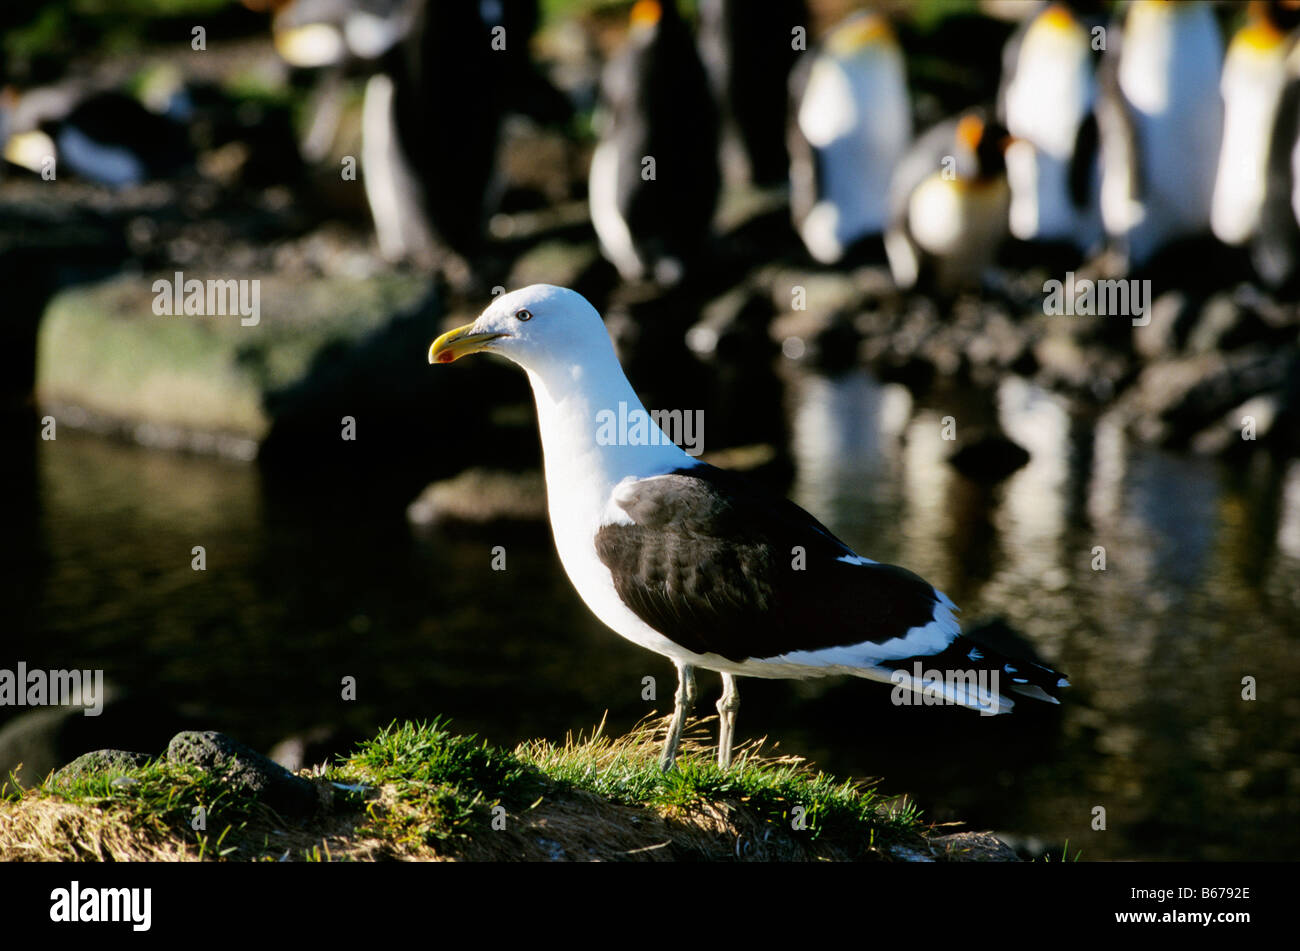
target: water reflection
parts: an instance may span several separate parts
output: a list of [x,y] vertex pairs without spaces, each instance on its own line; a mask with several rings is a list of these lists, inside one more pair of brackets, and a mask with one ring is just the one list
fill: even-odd
[[[1130,442],[1113,419],[1080,415],[1026,381],[1008,380],[991,401],[954,391],[915,404],[906,391],[859,372],[835,378],[800,376],[787,389],[796,499],[866,555],[910,566],[944,588],[962,607],[964,624],[1001,616],[1071,677],[1074,686],[1062,708],[1023,705],[1014,717],[984,718],[956,709],[891,707],[885,688],[846,680],[807,684],[748,681],[741,733],[770,736],[839,773],[886,776],[886,789],[914,794],[933,820],[959,819],[1058,848],[1064,838],[1090,858],[1292,858],[1300,787],[1297,613],[1300,609],[1300,463],[1233,465],[1166,453]],[[360,735],[392,719],[450,714],[458,726],[502,743],[590,727],[609,709],[611,729],[622,729],[671,698],[671,667],[600,627],[563,578],[544,526],[412,533],[399,517],[349,507],[345,493],[306,486],[294,501],[265,493],[256,467],[148,451],[63,432],[15,463],[25,489],[8,547],[6,656],[36,665],[104,667],[108,677],[266,748],[285,735],[324,723]],[[1032,454],[1029,464],[995,487],[976,486],[947,464],[942,420],[992,417]],[[640,700],[642,677],[655,676],[665,693],[655,705]],[[494,545],[507,546],[508,572],[490,570]],[[341,679],[357,677],[358,700],[340,701]],[[1242,677],[1255,677],[1259,699],[1242,700]],[[207,571],[190,568],[194,545],[206,548]],[[1107,809],[1107,832],[1091,829],[1096,805]],[[1105,570],[1093,570],[1096,548],[1105,548]],[[704,677],[705,700],[718,689]]]

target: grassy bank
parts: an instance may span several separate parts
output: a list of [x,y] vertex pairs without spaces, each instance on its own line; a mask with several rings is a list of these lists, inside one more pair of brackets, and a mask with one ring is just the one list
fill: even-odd
[[428,860],[717,860],[965,860],[1015,857],[991,835],[944,835],[927,825],[911,802],[888,799],[873,788],[835,780],[794,757],[767,756],[756,743],[740,750],[733,770],[719,771],[708,743],[708,721],[697,721],[686,739],[677,770],[665,775],[657,767],[660,722],[645,724],[624,737],[571,737],[561,746],[537,739],[508,752],[435,723],[393,725],[337,763],[301,773],[319,794],[319,807],[310,815],[294,819],[277,814],[253,793],[213,771],[159,759],[137,767],[54,775],[30,790],[7,785],[0,801],[0,860],[134,860],[319,861],[405,859]]

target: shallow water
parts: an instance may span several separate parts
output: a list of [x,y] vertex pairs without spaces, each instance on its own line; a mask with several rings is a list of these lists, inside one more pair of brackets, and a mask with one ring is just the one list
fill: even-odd
[[[850,680],[742,682],[741,738],[766,735],[836,773],[883,777],[882,790],[912,795],[930,819],[989,828],[1038,850],[1082,850],[1084,859],[1293,859],[1300,792],[1300,623],[1300,463],[1221,464],[1132,444],[1111,422],[1076,417],[1054,398],[1019,380],[1004,382],[995,405],[973,406],[967,393],[938,394],[916,405],[906,391],[858,373],[834,379],[800,375],[786,390],[796,474],[790,494],[865,555],[915,569],[958,601],[964,624],[1001,616],[1070,677],[1073,686],[1059,709],[1023,700],[1012,716],[988,718],[946,707],[892,707],[887,686]],[[267,492],[255,466],[144,450],[66,431],[14,463],[20,487],[6,542],[6,633],[0,665],[99,668],[115,683],[264,749],[288,734],[325,723],[362,736],[394,718],[452,717],[455,727],[503,743],[591,728],[607,709],[613,731],[671,703],[673,676],[669,663],[619,639],[591,617],[564,578],[544,528],[411,531],[399,513],[305,484],[291,501]],[[994,490],[976,487],[943,462],[942,416],[998,415],[1009,434],[1032,452],[1032,462]],[[644,676],[657,678],[659,703],[641,700]],[[1258,700],[1242,700],[1242,677],[1256,677]],[[207,571],[190,568],[194,545],[206,547]],[[506,548],[507,571],[490,567],[496,544]],[[356,677],[356,700],[340,699],[345,677]],[[710,705],[718,683],[707,673],[700,683]],[[1096,807],[1105,808],[1106,830],[1092,829]],[[1105,548],[1106,570],[1093,570],[1096,546]]]

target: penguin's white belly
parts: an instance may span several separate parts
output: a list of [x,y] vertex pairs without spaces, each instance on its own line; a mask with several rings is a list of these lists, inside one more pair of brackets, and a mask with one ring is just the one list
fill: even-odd
[[856,239],[882,231],[887,220],[889,179],[907,146],[911,130],[910,113],[901,58],[896,51],[876,51],[846,61],[824,58],[814,63],[797,115],[799,129],[814,150],[820,188],[816,201],[800,227],[801,236],[815,259],[833,264]]
[[1141,209],[1139,216],[1125,212],[1122,201],[1104,202],[1108,229],[1122,233],[1128,226],[1130,257],[1138,263],[1173,238],[1208,230],[1223,125],[1219,81],[1223,53],[1216,23],[1208,7],[1134,7],[1125,30],[1119,73],[1119,86],[1133,113],[1143,193],[1136,197]]
[[1055,44],[1022,56],[1014,79],[1008,86],[1006,103],[1007,129],[1015,137],[1029,141],[1040,151],[1055,158],[1068,161],[1073,152],[1079,126],[1091,108],[1095,93],[1095,86],[1086,46],[1078,51],[1073,44]]
[[1008,131],[1019,140],[1007,150],[1006,159],[1011,197],[1010,230],[1020,240],[1070,240],[1084,246],[1097,237],[1098,224],[1089,221],[1089,210],[1076,208],[1071,199],[1069,172],[1080,126],[1091,110],[1096,91],[1086,34],[1080,30],[1061,35],[1031,33],[1022,49],[1014,78],[1007,87],[1006,110]]
[[913,193],[909,202],[909,226],[919,247],[930,254],[940,257],[950,257],[972,249],[989,240],[999,240],[1005,234],[1008,199],[1007,187],[1001,180],[985,183],[968,184],[942,178],[941,173],[935,173],[925,180]]
[[1266,56],[1250,51],[1229,59],[1225,67],[1222,87],[1225,107],[1222,149],[1220,153],[1211,214],[1211,225],[1216,236],[1226,243],[1236,245],[1247,241],[1257,228],[1264,197],[1268,156],[1273,125],[1285,78],[1283,55]]
[[427,255],[435,244],[422,212],[422,189],[397,139],[394,111],[395,88],[392,79],[383,73],[370,78],[365,88],[362,115],[362,160],[364,189],[374,222],[381,253],[386,259],[395,261]]
[[617,268],[624,279],[635,280],[642,276],[645,269],[628,226],[619,209],[617,200],[619,156],[617,143],[609,139],[597,145],[592,157],[589,175],[589,200],[591,220],[599,241],[607,257]]

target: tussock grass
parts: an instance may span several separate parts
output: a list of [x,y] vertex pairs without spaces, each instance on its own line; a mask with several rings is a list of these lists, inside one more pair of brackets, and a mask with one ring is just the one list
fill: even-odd
[[[0,859],[87,860],[644,860],[882,860],[920,853],[942,859],[958,856],[950,847],[929,844],[929,830],[912,803],[885,798],[874,787],[835,780],[796,757],[769,752],[763,739],[740,747],[731,771],[716,767],[713,719],[691,721],[674,772],[661,773],[657,761],[667,719],[644,721],[623,737],[607,736],[603,722],[587,735],[569,736],[560,744],[534,740],[508,751],[451,731],[444,722],[392,724],[337,763],[304,772],[322,791],[322,811],[310,819],[289,821],[199,769],[158,762],[131,771],[5,791],[0,798]],[[207,809],[207,831],[195,831],[190,824],[196,805]]]

